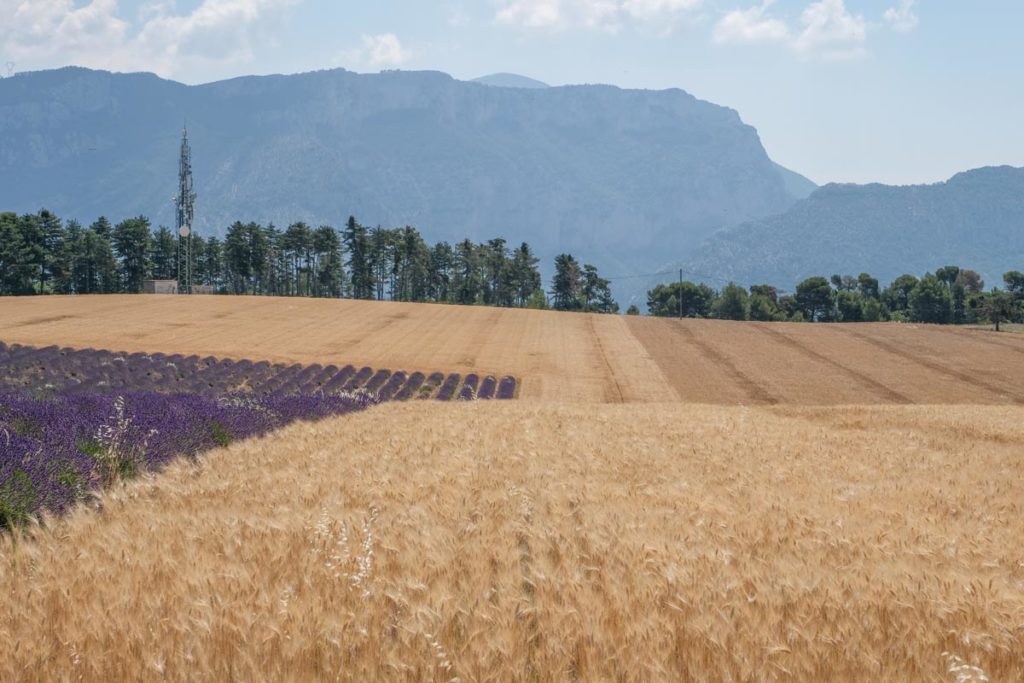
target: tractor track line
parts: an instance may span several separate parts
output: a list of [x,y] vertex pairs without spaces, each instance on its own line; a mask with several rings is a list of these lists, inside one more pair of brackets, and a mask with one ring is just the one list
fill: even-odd
[[808,357],[819,361],[846,374],[862,385],[878,393],[884,398],[897,404],[913,404],[911,399],[880,382],[859,371],[849,367],[815,350],[779,331],[766,326],[759,326],[755,329],[797,352]]
[[682,321],[675,321],[675,327],[686,340],[695,346],[704,357],[731,376],[738,385],[742,387],[752,401],[763,404],[774,405],[779,403],[779,399],[775,397],[763,386],[744,373],[725,355],[710,345],[699,339]]
[[593,317],[589,317],[588,324],[591,335],[606,371],[608,378],[610,379],[615,392],[612,403],[624,403],[625,401],[621,387],[613,369],[608,359],[599,335],[595,326]]
[[990,345],[1011,350],[1024,355],[1024,346],[1013,342],[1008,343],[985,337],[981,331],[977,333],[965,330],[948,328],[947,326],[937,326],[939,331],[944,333]]
[[980,389],[1002,396],[1008,396],[1013,403],[1024,406],[1024,397],[1011,394],[1001,387],[977,378],[966,372],[960,371],[938,362],[925,359],[905,350],[894,344],[853,330],[843,330],[847,334],[912,363],[916,364]]

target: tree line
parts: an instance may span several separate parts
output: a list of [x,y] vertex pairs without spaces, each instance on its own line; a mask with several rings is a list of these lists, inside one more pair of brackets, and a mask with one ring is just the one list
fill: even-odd
[[1003,275],[1005,289],[995,288],[986,292],[984,282],[976,271],[956,266],[944,266],[919,278],[909,274],[899,276],[886,287],[881,288],[878,280],[864,272],[858,276],[840,275],[810,277],[797,284],[794,293],[784,294],[766,283],[745,288],[731,282],[719,291],[704,284],[687,281],[658,285],[648,292],[647,304],[650,315],[765,321],[856,322],[899,321],[946,324],[986,323],[1024,322],[1024,273],[1012,271]]
[[[192,235],[188,259],[194,285],[203,285],[214,293],[322,297],[542,308],[571,311],[618,312],[607,282],[592,265],[579,263],[571,254],[561,254],[555,260],[555,273],[549,293],[544,290],[536,256],[527,242],[513,248],[501,237],[478,243],[465,239],[453,245],[444,241],[428,244],[414,227],[366,227],[351,217],[340,231],[327,224],[314,228],[300,221],[280,230],[272,224],[234,222],[223,237]],[[64,221],[46,209],[33,214],[0,213],[0,295],[138,293],[147,279],[177,280],[180,240],[169,228],[152,226],[144,215],[113,224],[103,216],[87,227],[74,220]]]

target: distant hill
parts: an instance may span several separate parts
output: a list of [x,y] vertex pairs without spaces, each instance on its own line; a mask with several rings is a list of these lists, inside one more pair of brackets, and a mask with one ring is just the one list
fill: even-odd
[[743,123],[735,111],[700,100],[680,90],[648,91],[597,85],[538,88],[493,87],[456,80],[443,73],[395,71],[366,75],[341,70],[241,78],[190,87],[149,74],[119,74],[75,68],[17,74],[0,82],[0,209],[32,212],[42,207],[87,223],[102,213],[114,219],[145,213],[156,223],[172,225],[180,130],[186,118],[193,146],[199,232],[221,234],[234,219],[340,225],[351,213],[368,225],[415,225],[429,240],[504,237],[511,243],[529,241],[547,262],[560,251],[569,251],[610,275],[651,272],[671,254],[681,255],[722,226],[784,212],[795,200],[787,181],[765,153],[755,129]]
[[818,189],[818,185],[812,181],[800,174],[790,170],[778,164],[774,164],[781,175],[787,191],[790,195],[798,199],[804,199]]
[[538,89],[551,87],[549,85],[541,81],[520,75],[507,73],[497,73],[473,79],[471,82],[481,83],[481,84],[499,87]]
[[767,282],[790,289],[797,282],[809,276],[868,272],[886,283],[904,272],[918,275],[948,264],[977,269],[990,284],[1001,284],[1001,275],[1008,270],[1024,270],[1024,168],[1003,167],[983,168],[962,173],[941,184],[897,187],[881,185],[826,185],[780,215],[747,223],[715,233],[683,264],[687,271],[717,276],[745,284]]

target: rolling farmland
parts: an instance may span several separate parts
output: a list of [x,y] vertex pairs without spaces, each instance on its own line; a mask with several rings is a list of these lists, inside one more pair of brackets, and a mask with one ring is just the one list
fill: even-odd
[[618,316],[573,315],[514,309],[352,301],[271,298],[106,296],[87,298],[10,299],[0,302],[0,342],[137,352],[207,355],[272,363],[335,364],[496,376],[508,374],[520,379],[523,400],[552,402],[764,404],[836,405],[851,404],[1024,404],[1024,337],[942,326],[882,324],[820,325],[633,318]]
[[[665,320],[407,304],[222,297],[50,297],[0,300],[0,342],[131,353],[231,360],[263,367],[319,366],[318,376],[385,367],[405,377],[397,399],[417,374],[438,399],[498,391],[506,374],[520,382],[515,401],[401,400],[313,422],[299,422],[218,448],[97,494],[96,503],[0,537],[0,680],[28,680],[705,680],[772,681],[843,680],[999,681],[1024,679],[1024,338],[975,330],[904,325],[797,325]],[[309,386],[298,368],[287,382]]]

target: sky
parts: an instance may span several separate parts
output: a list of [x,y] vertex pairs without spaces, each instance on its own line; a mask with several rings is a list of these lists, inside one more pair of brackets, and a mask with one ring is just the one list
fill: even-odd
[[959,171],[989,165],[1024,165],[1024,0],[511,0],[377,0],[359,3],[337,0],[0,0],[0,75],[72,64],[116,71],[152,71],[164,77],[195,84],[248,74],[289,73],[340,67],[366,73],[384,69],[441,70],[463,80],[495,72],[515,72],[553,84],[605,83],[632,88],[681,88],[705,100],[736,109],[744,121],[756,127],[771,158],[815,181],[905,184],[943,181]]

